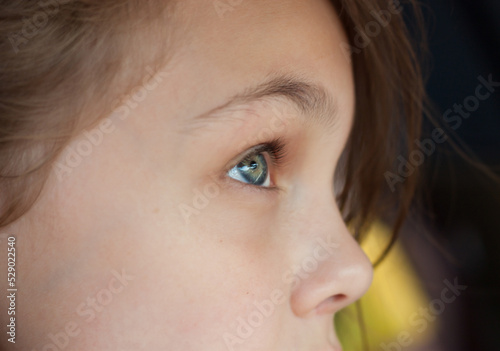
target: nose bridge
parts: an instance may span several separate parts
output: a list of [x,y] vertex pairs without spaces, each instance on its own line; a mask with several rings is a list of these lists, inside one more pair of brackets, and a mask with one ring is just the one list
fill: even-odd
[[299,316],[306,316],[311,312],[332,314],[360,298],[368,288],[371,282],[373,272],[371,264],[366,256],[348,230],[335,203],[333,195],[325,196],[324,192],[318,192],[315,197],[312,193],[302,199],[302,208],[294,214],[293,222],[296,240],[302,247],[296,251],[294,258],[295,278],[292,285],[291,304],[294,313]]

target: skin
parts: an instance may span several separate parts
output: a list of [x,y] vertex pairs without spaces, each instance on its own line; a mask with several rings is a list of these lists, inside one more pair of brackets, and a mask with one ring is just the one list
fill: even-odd
[[[283,350],[318,351],[340,349],[333,327],[333,314],[362,296],[372,280],[372,266],[345,226],[334,198],[334,171],[350,131],[354,110],[354,86],[351,67],[339,48],[347,40],[332,6],[324,0],[298,1],[280,0],[272,1],[244,1],[219,17],[211,2],[184,1],[175,19],[187,29],[177,32],[180,44],[160,75],[162,79],[124,119],[115,114],[109,118],[115,130],[104,135],[102,142],[61,180],[52,175],[38,204],[7,231],[17,236],[18,297],[17,302],[17,343],[7,347],[25,350],[59,350],[54,339],[68,350]],[[322,88],[336,109],[334,121],[313,111],[304,112],[284,96],[269,96],[250,101],[236,101],[221,110],[213,111],[236,95],[280,75],[297,77]],[[253,147],[277,138],[283,140],[285,155],[280,165],[273,166],[268,155],[271,188],[265,188],[231,179],[226,173]],[[82,135],[66,148],[68,152],[86,138]],[[195,195],[205,192],[205,201]],[[266,315],[257,306],[267,306]]]

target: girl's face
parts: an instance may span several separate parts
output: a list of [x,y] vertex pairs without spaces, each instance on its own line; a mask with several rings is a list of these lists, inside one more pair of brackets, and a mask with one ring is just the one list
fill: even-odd
[[333,328],[333,314],[360,297],[369,286],[372,275],[371,265],[346,228],[335,202],[334,171],[351,129],[354,110],[354,86],[350,63],[344,56],[340,44],[348,42],[331,4],[327,0],[277,1],[182,1],[173,19],[175,48],[168,65],[156,76],[146,80],[111,117],[73,141],[58,161],[44,195],[34,209],[12,228],[17,237],[18,265],[18,344],[30,350],[150,350],[287,350],[316,351],[340,349]]

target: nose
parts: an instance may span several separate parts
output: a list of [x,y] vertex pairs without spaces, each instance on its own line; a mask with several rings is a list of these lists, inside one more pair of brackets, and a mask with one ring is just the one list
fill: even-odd
[[291,308],[296,316],[305,317],[315,314],[333,314],[360,298],[370,286],[373,275],[373,269],[369,260],[348,230],[333,199],[323,202],[323,207],[316,202],[314,207],[311,203],[307,210],[303,207],[300,218],[295,220],[295,228],[297,235],[308,249],[299,251],[294,257],[295,264],[298,268],[295,273],[291,294]]

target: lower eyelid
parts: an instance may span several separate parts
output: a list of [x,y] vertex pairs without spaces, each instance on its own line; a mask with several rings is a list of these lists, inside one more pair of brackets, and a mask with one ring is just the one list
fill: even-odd
[[233,189],[240,192],[241,191],[254,193],[265,194],[270,194],[281,191],[278,187],[272,185],[268,187],[258,186],[247,183],[240,182],[226,175],[223,185],[229,189]]

